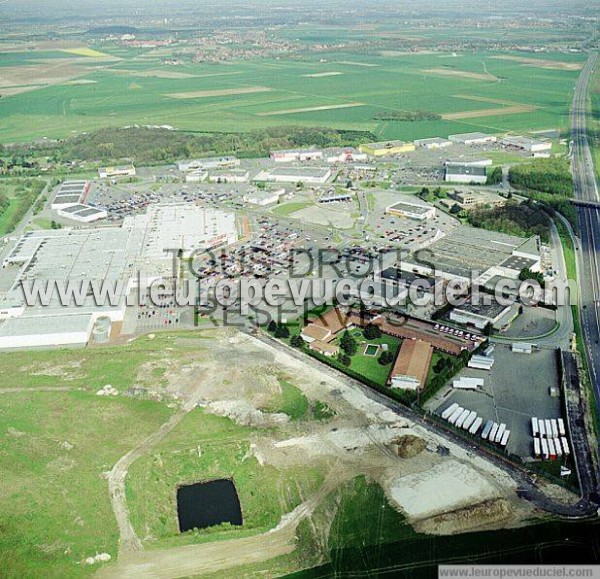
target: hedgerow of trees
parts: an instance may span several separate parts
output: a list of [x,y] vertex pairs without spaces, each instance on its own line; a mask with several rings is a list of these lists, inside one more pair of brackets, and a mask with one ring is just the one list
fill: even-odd
[[148,164],[171,163],[181,159],[206,156],[233,155],[240,157],[266,157],[272,149],[300,147],[305,146],[328,147],[358,145],[375,139],[374,135],[366,131],[346,131],[327,128],[295,127],[284,127],[269,128],[243,133],[196,133],[139,127],[123,128],[107,128],[54,143],[44,143],[27,147],[27,154],[34,152],[48,156],[54,162],[78,160],[82,161],[117,162],[121,160],[130,160],[138,164]]

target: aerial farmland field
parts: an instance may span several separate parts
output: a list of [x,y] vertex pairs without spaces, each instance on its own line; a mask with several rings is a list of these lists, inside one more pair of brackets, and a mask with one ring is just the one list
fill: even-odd
[[[6,74],[0,88],[1,142],[22,141],[43,137],[55,138],[103,127],[136,124],[169,124],[181,130],[239,132],[279,125],[328,126],[333,128],[369,130],[383,139],[411,139],[478,130],[491,132],[518,131],[567,127],[568,102],[583,59],[580,55],[515,53],[436,53],[406,54],[387,51],[372,54],[328,53],[325,60],[311,55],[302,60],[251,60],[218,64],[201,63],[167,67],[155,51],[102,51],[73,49],[69,51],[8,52],[0,55],[0,67]],[[409,122],[377,119],[382,113],[422,111],[439,115],[440,119]],[[36,76],[36,85],[28,85],[27,78]],[[40,80],[40,69],[47,71]]]

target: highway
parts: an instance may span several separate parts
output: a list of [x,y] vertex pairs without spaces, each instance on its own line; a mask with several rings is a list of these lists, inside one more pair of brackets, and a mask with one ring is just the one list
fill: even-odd
[[598,54],[590,54],[575,88],[571,114],[572,148],[573,154],[572,163],[575,197],[583,203],[577,204],[580,242],[578,248],[578,275],[580,315],[587,360],[596,403],[596,408],[600,408],[600,261],[600,201],[592,157],[589,145],[587,129],[587,99],[589,82],[597,62]]

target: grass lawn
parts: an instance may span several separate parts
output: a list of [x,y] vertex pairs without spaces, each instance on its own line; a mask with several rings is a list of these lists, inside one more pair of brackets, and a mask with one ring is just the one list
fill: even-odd
[[[392,364],[382,365],[378,362],[378,357],[364,355],[364,351],[367,344],[380,346],[379,356],[382,352],[381,345],[387,345],[389,350],[395,357],[401,344],[401,340],[393,336],[383,335],[378,339],[368,340],[364,337],[363,332],[360,328],[355,328],[349,331],[358,343],[358,351],[351,359],[350,369],[371,380],[382,386],[385,385],[391,369]],[[338,345],[341,338],[341,333],[333,342]]]
[[[23,392],[1,395],[0,402],[0,472],[0,575],[5,577],[70,577],[90,572],[81,564],[85,558],[104,551],[116,557],[118,544],[118,528],[111,508],[107,484],[102,473],[111,469],[117,460],[167,420],[172,411],[162,404],[122,397],[114,398],[101,398],[86,392]],[[35,353],[28,354],[35,359]]]
[[[358,477],[343,487],[340,492],[340,504],[329,533],[329,546],[331,550],[348,548],[359,549],[367,549],[395,541],[416,536],[416,534],[400,513],[390,506],[382,489],[377,483],[369,482],[363,477]],[[369,524],[364,523],[369,520]]]
[[[256,459],[249,456],[250,438],[256,430],[236,425],[229,419],[206,414],[199,408],[191,413],[150,453],[134,463],[130,469],[126,488],[128,503],[134,526],[148,548],[158,548],[241,537],[266,531],[276,525],[283,514],[290,511],[306,497],[318,489],[323,480],[321,471],[311,468],[279,470],[271,466],[260,466]],[[221,525],[179,534],[176,510],[176,488],[183,484],[212,480],[218,478],[231,478],[234,482],[240,499],[244,521],[242,526]]]
[[283,378],[279,378],[279,382],[281,389],[281,393],[264,408],[265,411],[273,413],[282,413],[287,414],[293,420],[299,420],[305,417],[309,408],[308,400],[301,390]]
[[308,202],[293,202],[276,206],[272,209],[272,213],[276,215],[281,217],[285,217],[290,215],[300,210],[312,205],[312,203]]
[[6,179],[0,181],[0,201],[4,199],[8,202],[4,207],[0,202],[0,236],[4,235],[13,231],[31,207],[43,189],[45,185],[44,181],[33,179]]

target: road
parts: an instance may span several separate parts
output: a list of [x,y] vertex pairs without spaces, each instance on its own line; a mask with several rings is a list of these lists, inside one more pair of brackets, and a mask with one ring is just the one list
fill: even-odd
[[[578,265],[580,314],[586,353],[597,409],[600,402],[600,264],[600,207],[577,205],[580,241],[578,249]],[[597,62],[598,54],[590,54],[587,62],[581,73],[575,89],[571,115],[571,124],[573,147],[572,165],[574,182],[574,190],[576,198],[581,201],[600,202],[592,157],[590,150],[587,131],[587,106],[588,84]]]

